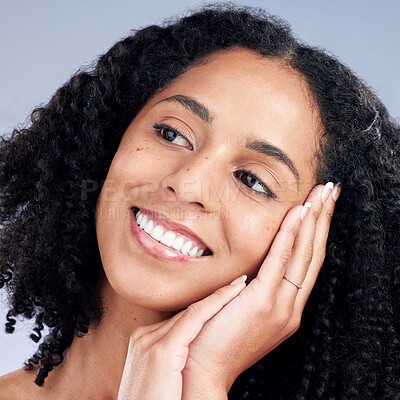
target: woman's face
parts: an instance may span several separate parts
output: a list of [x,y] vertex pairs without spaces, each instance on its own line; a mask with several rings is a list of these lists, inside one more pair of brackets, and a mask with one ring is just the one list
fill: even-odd
[[[207,63],[190,69],[148,102],[131,123],[124,134],[111,165],[98,202],[96,218],[97,237],[104,270],[110,284],[117,293],[132,303],[157,310],[170,311],[180,310],[243,274],[254,278],[267,253],[285,215],[292,206],[302,203],[315,183],[316,155],[321,130],[317,112],[303,78],[299,73],[277,60],[264,58],[250,50],[236,47],[226,51],[213,54]],[[153,221],[153,229],[159,224],[158,231],[145,232],[137,225],[134,212],[138,210]],[[212,251],[212,255],[192,256],[182,254],[196,246],[200,249],[206,247]],[[157,235],[164,235],[168,230],[167,245],[160,243]],[[190,240],[184,249],[174,250]]]

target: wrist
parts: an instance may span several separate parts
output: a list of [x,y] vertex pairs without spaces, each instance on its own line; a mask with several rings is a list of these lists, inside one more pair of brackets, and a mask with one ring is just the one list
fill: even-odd
[[196,400],[200,399],[205,400],[227,400],[228,398],[227,394],[229,389],[225,387],[224,382],[219,382],[214,379],[212,379],[208,376],[204,376],[200,374],[193,374],[195,373],[187,374],[183,373],[182,396],[182,400]]

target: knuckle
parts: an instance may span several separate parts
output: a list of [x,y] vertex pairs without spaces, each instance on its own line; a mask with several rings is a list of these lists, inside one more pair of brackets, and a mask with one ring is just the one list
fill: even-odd
[[273,314],[276,302],[276,298],[274,294],[269,294],[265,295],[262,290],[264,289],[257,277],[251,282],[254,282],[254,285],[249,285],[248,288],[253,294],[253,298],[256,299],[252,305],[252,310],[255,314],[259,320],[268,320]]
[[225,286],[220,288],[214,292],[214,296],[218,298],[218,300],[223,299],[225,296],[227,289],[230,289]]
[[199,314],[200,310],[200,305],[199,307],[198,303],[193,303],[188,306],[185,313],[188,317],[193,317]]
[[320,215],[320,210],[318,210],[312,209],[311,214],[312,217],[314,221],[317,221]]
[[326,254],[326,249],[324,246],[316,251],[316,261],[320,264],[322,265],[323,261],[324,262]]
[[264,308],[264,310],[265,316],[270,318],[274,313],[276,308],[274,305],[275,304],[271,304]]
[[278,313],[275,319],[275,323],[276,327],[280,330],[284,329],[287,325],[289,321],[289,316],[287,311],[283,310],[282,311]]
[[296,332],[300,328],[301,320],[301,316],[296,316],[290,321],[289,328],[289,329],[292,334]]
[[273,313],[274,307],[273,308],[272,304],[266,304],[261,307],[258,307],[257,314],[260,320],[265,320],[269,319],[272,313]]
[[329,225],[330,225],[333,217],[333,211],[331,210],[326,210],[325,213],[325,217]]
[[280,258],[281,262],[283,265],[287,265],[291,259],[292,251],[291,249],[284,249],[281,253]]
[[313,244],[309,244],[305,247],[304,251],[304,255],[306,263],[309,264],[311,261],[313,257],[314,251]]

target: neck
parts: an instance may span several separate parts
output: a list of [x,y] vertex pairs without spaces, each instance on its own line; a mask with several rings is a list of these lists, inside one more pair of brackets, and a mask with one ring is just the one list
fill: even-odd
[[90,329],[87,335],[81,338],[75,337],[65,354],[64,362],[52,371],[46,379],[44,384],[53,395],[58,394],[52,398],[109,399],[116,399],[125,363],[130,336],[134,329],[140,326],[153,324],[171,317],[175,313],[157,311],[143,308],[127,302],[112,289],[102,270],[98,288],[102,298],[105,311],[102,319],[99,325]]

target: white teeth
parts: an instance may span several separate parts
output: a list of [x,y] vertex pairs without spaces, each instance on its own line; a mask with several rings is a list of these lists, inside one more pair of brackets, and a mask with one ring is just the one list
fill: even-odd
[[200,257],[204,253],[204,249],[198,250],[198,246],[192,247],[194,243],[190,240],[185,243],[185,239],[182,237],[171,231],[167,231],[165,232],[163,227],[160,225],[153,226],[156,224],[149,218],[143,214],[139,210],[136,215],[136,221],[139,226],[143,230],[156,240],[159,241],[165,245],[179,251],[184,254],[196,257]]
[[204,251],[204,249],[200,249],[195,256],[198,257],[202,256],[202,255]]
[[196,245],[192,250],[189,251],[189,255],[191,256],[195,256],[197,254],[198,248]]
[[146,225],[144,229],[145,232],[149,234],[151,233],[154,227],[154,222],[150,219]]
[[152,231],[150,235],[151,236],[156,240],[160,241],[164,234],[164,229],[159,225],[157,225]]
[[140,228],[142,229],[146,226],[147,222],[147,217],[145,214],[140,224]]
[[174,242],[172,243],[172,247],[177,250],[180,250],[182,248],[184,241],[185,240],[181,237],[177,237],[179,238],[176,238]]
[[186,242],[180,250],[183,254],[188,254],[188,253],[192,246],[192,241],[188,240],[190,241]]
[[174,241],[176,237],[176,235],[175,233],[171,231],[167,231],[163,236],[161,239],[161,242],[164,244],[168,246],[171,246]]

